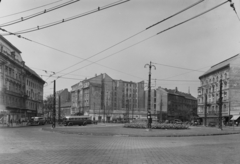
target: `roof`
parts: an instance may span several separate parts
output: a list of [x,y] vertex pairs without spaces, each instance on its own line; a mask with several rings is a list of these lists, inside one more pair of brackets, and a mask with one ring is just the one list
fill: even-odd
[[13,45],[5,38],[1,35],[0,34],[0,39],[2,39],[7,45],[8,43],[8,47],[9,46],[17,52],[20,53],[22,52]]
[[229,66],[229,65],[231,62],[232,61],[236,59],[238,56],[239,58],[239,54],[236,55],[221,62],[217,64],[212,66],[209,70],[199,77],[199,79],[213,72],[225,67]]
[[36,77],[41,80],[41,81],[45,83],[45,81],[34,71],[27,66],[25,64],[24,68],[32,74],[36,76],[34,77]]
[[187,93],[181,92],[175,89],[169,89],[165,88],[164,90],[171,94],[172,94],[185,97],[187,99],[198,100],[194,97],[189,93]]

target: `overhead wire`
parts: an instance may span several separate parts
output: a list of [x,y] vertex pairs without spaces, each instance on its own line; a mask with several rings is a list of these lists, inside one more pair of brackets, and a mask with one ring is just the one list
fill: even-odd
[[163,19],[164,20],[158,21],[160,22],[154,23],[154,24],[147,27],[145,29],[138,32],[134,34],[129,37],[128,37],[113,45],[93,55],[87,58],[82,61],[76,63],[64,69],[57,72],[58,73],[59,73],[70,68],[83,62],[87,60],[104,52],[124,42],[142,33],[147,30],[148,30],[153,27],[173,17],[191,8],[204,1],[205,0],[200,0],[202,1],[199,1],[183,9],[168,17]]
[[47,4],[40,6],[30,9],[15,13],[6,15],[5,16],[1,16],[0,18],[10,17],[11,16],[23,13],[34,10],[40,8],[47,6],[52,4],[57,3],[61,1],[62,1],[64,0],[60,0]]
[[[63,53],[74,57],[79,58],[83,60],[88,60],[86,61],[93,62],[87,59],[82,58],[78,56],[74,55],[64,51],[54,48],[38,42],[31,40],[33,42],[46,47],[50,48]],[[116,69],[106,66],[103,65],[98,63],[94,63],[96,64],[109,69],[122,73],[132,76],[142,79],[143,78],[137,77],[139,76],[132,75]],[[58,74],[59,74],[63,71],[67,69],[62,70],[55,73]],[[48,80],[51,76],[50,74],[49,78],[45,79]]]
[[[105,10],[112,7],[125,3],[131,0],[119,0],[121,1],[114,2],[101,7],[99,7],[96,9],[94,9],[90,11],[77,15],[67,18],[62,19],[58,21],[43,25],[27,29],[19,31],[13,32],[14,33],[17,35],[31,32],[36,31],[37,31],[47,28],[63,23],[79,18],[84,16],[92,14],[96,12],[101,12],[99,11]],[[10,35],[12,34],[2,34],[3,36]]]
[[[123,42],[139,34],[146,30],[147,30],[157,25],[158,24],[163,22],[183,12],[204,1],[205,0],[200,0],[202,1],[199,1],[176,13],[156,23],[135,34],[119,42],[118,43],[111,46],[92,56],[87,59],[84,59],[84,61],[90,59],[90,58],[95,56],[101,53],[106,51],[107,50]],[[56,50],[69,55],[80,58],[80,57],[68,53],[57,49],[43,44],[23,37],[23,39],[26,39],[32,42],[34,42],[43,46]],[[65,69],[58,72],[56,73],[59,73],[69,68],[71,67],[69,67]],[[9,32],[12,36],[12,34],[16,35],[14,33]],[[19,38],[22,36],[18,35]],[[112,69],[113,68],[107,67],[108,68]],[[109,6],[104,6],[107,7],[111,7]],[[115,71],[117,70],[115,69],[114,69]],[[123,73],[122,70],[121,72]],[[82,60],[81,62],[83,62]],[[78,62],[77,64],[79,64]],[[131,76],[133,76],[132,74]],[[50,76],[51,78],[51,75]]]
[[65,2],[63,3],[48,9],[46,9],[43,11],[32,14],[28,16],[22,17],[18,19],[4,23],[0,24],[0,27],[4,27],[12,25],[28,20],[33,18],[47,13],[61,8],[66,6],[77,2],[81,0],[71,0],[67,2]]
[[[224,4],[225,2],[213,8],[212,9],[214,9]],[[210,11],[211,9],[207,11],[205,11],[206,12]],[[145,39],[147,40],[147,39],[150,39],[150,38]],[[136,43],[139,44],[140,42]],[[200,16],[199,14],[198,16]],[[144,39],[143,41],[145,41]],[[158,33],[158,34],[160,34]],[[154,37],[152,36],[152,37]],[[141,41],[141,42],[143,42]],[[202,14],[201,14],[202,15]],[[185,21],[186,22],[186,21]],[[155,36],[155,35],[154,36]],[[134,45],[135,45],[135,44]],[[133,45],[132,46],[133,46]]]
[[205,72],[203,71],[195,70],[186,68],[173,66],[169,65],[163,64],[152,62],[154,64],[165,66],[175,68],[181,69],[194,71],[199,72]]
[[[68,73],[72,73],[88,66],[105,59],[114,55],[118,53],[126,50],[130,48],[143,42],[152,38],[169,30],[183,24],[188,22],[189,21],[201,16],[202,15],[203,15],[223,5],[229,1],[226,1],[222,3],[207,10],[201,13],[186,20],[172,26],[166,29],[161,31],[156,34],[144,39],[121,50],[107,56],[94,62],[82,67],[77,69],[70,72]],[[62,77],[68,74],[67,72],[66,74],[65,74],[59,77]]]
[[[49,70],[37,68],[33,67],[29,67],[29,68],[37,70],[40,70],[46,73],[47,75],[49,71],[49,73],[54,73],[54,75],[56,71]],[[70,74],[68,75],[76,76],[80,76],[87,77],[83,75],[81,75],[77,74],[79,75],[75,74]],[[63,74],[65,73],[61,73],[59,74]]]
[[[11,32],[8,31],[2,28],[0,28],[0,30],[1,30],[5,32],[9,33],[9,35],[14,35],[20,38],[33,42],[46,47],[53,49],[66,54],[72,56],[82,59],[84,59],[80,57],[69,53],[63,51],[49,46],[35,41],[27,38],[15,33]],[[121,1],[123,0],[119,1],[103,6],[104,8],[105,9],[118,5],[125,2],[129,1],[131,0],[126,0],[122,2]],[[119,71],[118,70],[105,66],[104,67],[112,69],[119,72],[123,73],[125,72]],[[98,64],[99,65],[103,66],[104,65]],[[102,10],[101,7],[100,10]],[[133,76],[135,75],[130,75],[132,76]],[[129,75],[131,74],[127,74]],[[136,75],[135,77],[137,77]],[[51,78],[51,75],[50,76]]]

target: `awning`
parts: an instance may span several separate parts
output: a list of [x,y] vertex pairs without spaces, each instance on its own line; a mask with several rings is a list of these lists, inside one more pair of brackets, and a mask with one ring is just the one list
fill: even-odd
[[230,119],[233,120],[237,120],[240,116],[240,115],[235,115]]

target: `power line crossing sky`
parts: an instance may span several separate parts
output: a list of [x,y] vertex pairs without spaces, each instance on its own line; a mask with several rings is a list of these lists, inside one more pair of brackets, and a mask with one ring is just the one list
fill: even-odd
[[[127,81],[137,81],[146,80],[148,75],[148,69],[144,69],[144,65],[152,61],[158,69],[152,71],[152,79],[166,79],[170,77],[170,81],[156,80],[156,86],[172,89],[176,87],[183,92],[188,92],[189,86],[193,96],[197,97],[197,88],[201,84],[192,81],[197,81],[199,76],[211,66],[216,64],[239,53],[240,41],[240,23],[236,14],[230,6],[230,3],[227,3],[200,17],[144,42],[118,54],[100,61],[99,64],[121,71],[119,72],[94,64],[74,72],[74,74],[82,75],[89,78],[101,73],[106,73],[114,79],[121,79]],[[98,52],[116,43],[177,12],[199,1],[185,0],[177,0],[173,1],[163,0],[152,0],[148,1],[144,0],[133,0],[107,10],[65,23],[60,25],[26,34],[22,34],[22,36],[44,44],[78,56],[85,59]],[[58,51],[12,36],[5,36],[11,43],[21,50],[23,59],[29,67],[34,67],[40,69],[34,69],[39,75],[44,75],[43,70],[50,70],[57,72],[77,62],[76,57],[72,57]],[[201,3],[186,11],[178,15],[115,47],[101,54],[94,57],[91,61],[97,61],[157,33],[178,23],[188,19],[226,1],[218,1],[206,0]],[[88,11],[94,8],[115,2],[117,0],[81,0],[81,1],[52,12],[27,21],[4,28],[13,32],[40,24],[46,24],[64,17],[67,17]],[[5,18],[1,18],[1,16],[7,15],[57,1],[51,0],[36,0],[38,1],[25,0],[19,1],[11,0],[1,2],[0,7],[0,24],[41,11],[43,9],[35,10]],[[65,79],[61,78],[57,79],[57,90],[68,88],[77,83],[76,76],[68,75]],[[78,65],[74,66],[69,72],[88,65],[90,61],[85,61]],[[239,0],[233,0],[234,5],[237,13],[240,13],[240,4]],[[52,87],[51,81],[57,77],[52,77],[48,79],[48,85],[45,89],[46,94]],[[59,1],[59,4],[67,1]],[[52,6],[58,5],[55,2]],[[185,70],[180,68],[190,69]]]

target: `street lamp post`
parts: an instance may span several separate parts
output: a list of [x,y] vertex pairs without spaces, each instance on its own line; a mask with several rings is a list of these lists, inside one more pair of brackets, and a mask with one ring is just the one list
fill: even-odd
[[219,105],[219,127],[221,131],[222,129],[222,79],[220,79],[220,84],[219,99],[219,103],[218,101]]
[[52,115],[53,119],[52,128],[55,128],[55,119],[56,115],[55,117],[56,113],[56,91],[55,93],[56,87],[56,83],[55,85],[56,81],[54,79],[53,83],[54,81],[54,85],[53,98],[53,117]]
[[149,68],[149,75],[148,90],[148,107],[147,112],[148,124],[148,128],[151,128],[152,119],[151,116],[151,69],[153,66],[156,70],[156,68],[153,64],[152,66],[152,62],[150,60],[150,64],[146,64],[144,67],[146,68],[147,65]]

